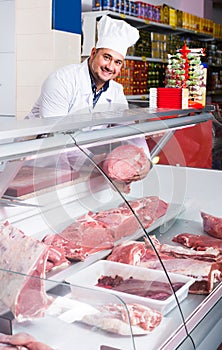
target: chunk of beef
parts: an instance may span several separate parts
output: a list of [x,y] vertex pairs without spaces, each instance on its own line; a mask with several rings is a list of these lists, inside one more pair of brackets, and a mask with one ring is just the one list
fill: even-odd
[[201,216],[203,220],[203,228],[206,233],[218,239],[222,239],[222,218],[216,217],[212,215],[202,212],[201,211]]
[[117,181],[131,183],[129,182],[134,181],[134,176],[139,176],[142,171],[146,168],[150,166],[150,162],[145,153],[143,148],[130,144],[126,145],[122,145],[114,149],[108,156],[104,163],[104,169],[110,178]]
[[215,238],[207,236],[202,235],[198,235],[187,233],[182,233],[173,237],[173,241],[176,242],[180,243],[187,247],[192,248],[196,250],[205,250],[208,248],[212,248],[216,249],[220,251],[220,255],[222,252],[222,240]]
[[19,321],[43,316],[45,310],[51,301],[45,292],[43,279],[45,278],[45,269],[48,253],[48,247],[44,244],[31,237],[27,236],[21,231],[7,222],[0,224],[0,282],[0,299],[6,306],[10,308],[14,315]]

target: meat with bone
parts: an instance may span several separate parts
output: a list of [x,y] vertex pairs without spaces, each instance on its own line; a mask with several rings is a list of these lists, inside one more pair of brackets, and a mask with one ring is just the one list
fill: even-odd
[[[162,216],[166,214],[168,207],[168,203],[167,203],[156,196],[149,196],[134,200],[128,201],[131,207],[138,217],[145,228],[147,228],[156,220]],[[124,208],[128,205],[124,204],[123,206]]]
[[[16,333],[18,334],[10,335],[0,334],[0,349],[4,350],[5,349],[12,349],[37,350],[53,350],[51,347],[43,343],[38,341],[33,337],[30,335],[26,333]],[[1,344],[5,344],[3,345],[1,347]]]
[[212,248],[210,247],[203,251],[197,251],[193,249],[186,248],[184,247],[166,244],[161,244],[159,247],[159,252],[162,253],[176,257],[181,258],[189,258],[207,261],[216,261],[221,258],[221,255],[218,249]]
[[[70,261],[66,259],[65,251],[63,248],[59,248],[58,245],[56,248],[52,245],[50,243],[49,247],[48,256],[46,266],[46,272],[48,272],[52,270],[54,270],[59,267],[67,267],[70,265]],[[46,237],[45,240],[46,241],[47,241]],[[47,244],[47,242],[44,243]]]
[[[172,258],[174,259],[162,259],[162,262],[168,272],[176,273],[188,276],[194,278],[195,280],[194,284],[190,286],[189,292],[196,294],[209,294],[213,290],[214,284],[222,280],[222,262],[212,262],[202,261],[191,259]],[[163,268],[158,260],[149,260],[147,261],[141,262],[140,266],[158,270]]]
[[207,236],[202,235],[198,235],[187,233],[182,233],[175,236],[171,239],[175,242],[180,243],[185,246],[196,250],[205,250],[208,248],[213,248],[219,250],[220,254],[222,254],[222,240],[215,238]]
[[[83,218],[84,220],[94,220],[102,223],[109,227],[112,233],[114,241],[116,241],[123,237],[132,235],[138,230],[140,226],[139,221],[135,217],[132,211],[125,202],[119,208],[115,208],[108,210],[102,211],[95,213],[90,212],[85,216]],[[137,200],[133,200],[129,201],[130,206],[138,217],[144,228],[147,228],[160,217],[166,214],[168,207],[168,203],[167,203],[155,196],[148,196]]]
[[162,319],[162,315],[160,312],[139,304],[126,304],[126,307],[121,305],[113,304],[108,304],[100,307],[98,313],[91,315],[87,315],[83,317],[82,321],[88,324],[96,326],[106,331],[123,335],[131,335],[131,330],[128,323],[130,323],[134,335],[139,334],[145,334],[151,332],[161,323]]
[[44,244],[31,237],[27,236],[21,231],[7,222],[0,224],[0,270],[0,299],[12,312],[18,321],[30,319],[43,316],[46,309],[51,301],[45,292],[43,278],[45,278],[45,269],[48,253],[48,247]]
[[[72,260],[79,260],[83,261],[89,255],[102,250],[113,248],[115,242],[123,237],[132,235],[139,229],[140,225],[138,221],[135,217],[132,211],[126,204],[123,204],[117,208],[102,211],[95,213],[91,212],[91,211],[77,219],[74,223],[65,228],[62,232],[58,234],[48,235],[43,238],[43,242],[51,246],[56,250],[65,252],[64,253],[65,258]],[[166,213],[168,207],[167,203],[155,196],[151,196],[132,201],[130,201],[130,204],[142,223],[147,228],[157,219]],[[52,270],[54,258],[51,250],[50,249],[47,268]],[[55,267],[59,266],[59,261],[57,261]],[[63,259],[60,264],[66,263]],[[59,257],[57,253],[57,258]]]
[[112,253],[108,256],[107,260],[112,261],[119,262],[132,265],[139,265],[142,258],[146,253],[146,247],[144,243],[145,242],[130,241],[129,242],[125,242],[116,246],[117,247],[113,248]]
[[55,249],[59,249],[63,250],[66,258],[70,260],[85,260],[86,256],[102,250],[109,249],[113,247],[113,238],[111,234],[110,229],[105,225],[99,222],[91,220],[92,221],[81,220],[83,221],[76,221],[72,224],[65,228],[60,234],[48,235],[43,238],[44,243],[54,247]]
[[[208,294],[213,288],[214,284],[222,279],[222,263],[218,258],[218,251],[202,251],[198,252],[187,248],[182,254],[176,245],[174,249],[176,253],[175,255],[173,251],[173,246],[161,244],[154,235],[150,236],[150,237],[157,250],[159,256],[165,267],[168,272],[171,272],[185,275],[189,277],[194,277],[196,280],[190,289],[191,293],[202,294]],[[113,248],[112,253],[108,256],[107,260],[118,262],[161,270],[163,269],[162,265],[155,251],[151,247],[150,243],[145,237],[145,242],[130,241],[128,245],[123,243]],[[140,254],[136,254],[138,247]],[[136,257],[134,257],[134,248],[135,250]],[[188,250],[192,254],[188,255]],[[215,262],[213,257],[215,252]],[[176,258],[177,254],[180,258]]]
[[201,216],[203,220],[203,228],[206,233],[218,239],[222,239],[222,218],[216,217],[212,215],[202,212],[201,211]]

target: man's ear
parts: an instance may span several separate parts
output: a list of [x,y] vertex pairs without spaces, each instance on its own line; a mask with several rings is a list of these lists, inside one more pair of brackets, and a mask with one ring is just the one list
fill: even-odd
[[93,47],[91,51],[91,56],[94,56],[95,55],[97,50],[96,47]]

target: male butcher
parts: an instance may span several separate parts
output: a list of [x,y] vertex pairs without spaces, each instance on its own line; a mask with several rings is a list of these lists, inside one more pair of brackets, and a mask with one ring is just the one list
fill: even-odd
[[[132,46],[139,38],[139,31],[128,23],[122,20],[113,19],[105,14],[98,23],[98,39],[95,47],[92,48],[90,56],[80,64],[72,64],[59,69],[48,77],[43,84],[40,96],[33,107],[27,118],[31,118],[35,117],[44,118],[59,116],[76,115],[79,119],[79,113],[87,113],[124,110],[128,108],[128,104],[121,85],[114,80],[120,73],[128,47]],[[144,137],[131,140],[131,143],[143,148],[148,158],[150,157],[148,148]],[[150,161],[148,166],[141,167],[140,173],[136,173],[133,180],[136,181],[145,177],[150,169]]]

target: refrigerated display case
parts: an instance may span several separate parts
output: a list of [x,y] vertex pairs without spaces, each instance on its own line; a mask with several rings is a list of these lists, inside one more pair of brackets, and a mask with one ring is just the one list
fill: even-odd
[[[206,278],[201,279],[193,264],[199,260],[188,260],[183,256],[180,260],[184,267],[187,260],[194,270],[192,275],[183,273],[182,269],[171,272],[159,247],[179,247],[171,240],[175,235],[186,232],[203,237],[207,235],[203,230],[201,211],[220,217],[221,195],[220,191],[221,171],[163,165],[153,165],[146,178],[128,183],[127,192],[121,192],[117,183],[108,175],[103,165],[111,151],[123,144],[128,146],[137,139],[139,143],[151,134],[162,133],[163,137],[151,158],[157,155],[175,129],[176,130],[212,120],[212,107],[199,110],[159,110],[140,108],[123,111],[43,119],[12,121],[0,125],[0,192],[1,244],[0,297],[1,303],[0,332],[17,334],[25,332],[54,349],[68,349],[74,345],[80,349],[188,349],[200,349],[208,334],[211,344],[216,348],[222,340],[218,328],[221,324],[221,280],[222,268],[217,251],[208,266],[218,267],[210,274],[212,284],[203,292],[193,287],[202,281],[206,287]],[[131,285],[132,281],[139,291],[135,294],[120,290],[104,288],[100,283],[103,277]],[[131,261],[112,261],[111,256],[118,247],[132,247]],[[159,264],[158,270],[146,265],[152,260]],[[200,260],[202,267],[206,262]]]

